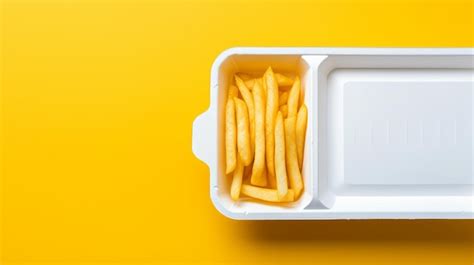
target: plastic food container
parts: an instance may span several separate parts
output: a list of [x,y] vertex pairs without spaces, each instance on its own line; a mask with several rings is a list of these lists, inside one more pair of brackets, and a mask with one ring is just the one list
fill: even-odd
[[[211,97],[209,109],[195,119],[193,127],[193,153],[210,167],[210,195],[215,207],[225,216],[235,219],[445,219],[472,219],[474,215],[474,154],[473,118],[474,114],[474,49],[403,49],[353,48],[232,48],[219,55],[212,66],[210,91]],[[308,111],[308,123],[303,172],[305,187],[304,193],[298,201],[291,204],[267,204],[246,200],[235,202],[230,199],[229,188],[231,179],[225,175],[224,128],[224,109],[228,85],[235,72],[262,73],[270,65],[276,72],[297,74],[301,77]]]

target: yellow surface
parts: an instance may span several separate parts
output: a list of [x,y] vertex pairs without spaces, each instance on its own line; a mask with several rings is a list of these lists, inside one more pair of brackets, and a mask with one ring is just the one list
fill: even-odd
[[4,0],[1,5],[1,126],[1,189],[2,223],[0,264],[93,264],[188,263],[193,262],[205,264],[224,262],[308,264],[473,264],[473,221],[240,222],[227,219],[214,210],[209,198],[208,168],[194,157],[191,151],[192,119],[208,107],[210,68],[214,59],[222,50],[234,46],[278,46],[465,47],[474,46],[472,1],[391,1],[378,4],[374,1],[299,1],[295,4],[245,1],[217,2],[120,0],[114,1]]

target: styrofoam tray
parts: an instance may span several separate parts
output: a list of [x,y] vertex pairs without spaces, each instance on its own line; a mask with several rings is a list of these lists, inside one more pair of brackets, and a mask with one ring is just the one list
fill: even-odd
[[[473,137],[474,97],[474,49],[391,49],[363,48],[233,48],[223,52],[214,62],[211,74],[211,104],[209,109],[193,122],[193,152],[210,167],[210,197],[217,209],[226,216],[236,219],[363,219],[386,218],[415,219],[419,218],[470,219],[474,218],[474,172]],[[305,95],[305,103],[308,107],[308,124],[303,171],[305,190],[299,201],[289,205],[263,204],[251,201],[232,202],[229,195],[230,179],[224,174],[224,108],[228,85],[235,72],[262,73],[270,65],[276,72],[300,74]]]

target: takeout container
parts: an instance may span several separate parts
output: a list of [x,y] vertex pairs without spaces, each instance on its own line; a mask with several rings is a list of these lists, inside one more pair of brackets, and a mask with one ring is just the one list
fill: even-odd
[[[389,218],[406,219],[431,218],[454,219],[473,219],[473,199],[474,157],[473,153],[474,81],[474,49],[310,48],[232,48],[221,53],[214,62],[211,72],[211,102],[208,110],[196,118],[193,125],[193,152],[210,167],[210,197],[217,209],[227,217],[235,219],[373,219]],[[224,110],[228,87],[235,72],[262,74],[269,65],[279,73],[297,74],[301,77],[305,103],[308,108],[308,122],[303,170],[305,190],[298,202],[287,204],[270,204],[250,200],[232,201],[229,194],[231,177],[225,175],[224,124]]]

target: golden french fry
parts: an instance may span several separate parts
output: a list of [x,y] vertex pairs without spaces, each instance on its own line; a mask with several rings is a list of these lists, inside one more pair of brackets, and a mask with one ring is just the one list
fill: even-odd
[[230,85],[228,91],[228,96],[227,100],[231,100],[235,97],[238,97],[238,92],[239,94],[238,88],[234,85]]
[[266,119],[265,125],[266,155],[266,159],[269,178],[275,176],[274,155],[274,131],[275,121],[278,110],[278,85],[271,67],[269,67],[264,75],[264,81],[267,87],[266,108],[265,120]]
[[300,79],[297,76],[290,91],[288,99],[288,116],[289,118],[298,116],[297,115],[299,103],[299,99],[301,87]]
[[242,160],[243,166],[248,166],[252,161],[250,144],[249,122],[247,108],[245,102],[238,98],[234,98],[236,112],[237,130],[237,146],[238,154]]
[[288,117],[288,105],[284,105],[280,106],[280,109],[279,109],[282,114],[284,118]]
[[279,73],[275,73],[275,77],[279,86],[283,87],[287,86],[291,86],[293,84],[294,80],[284,75]]
[[[268,185],[271,189],[275,189],[277,186],[277,180],[275,174],[277,173],[273,174],[275,175],[267,174]],[[276,118],[275,120],[275,125],[276,123]],[[275,148],[276,150],[276,145]],[[275,162],[275,157],[274,160]],[[276,164],[275,167],[276,169]],[[274,129],[275,131],[275,128]]]
[[291,202],[295,200],[295,194],[293,190],[289,189],[287,193],[284,197],[280,198],[278,197],[277,190],[258,187],[253,186],[245,184],[243,184],[241,188],[241,193],[247,196],[265,201],[272,202]]
[[259,82],[255,82],[252,92],[254,101],[255,113],[255,151],[253,167],[252,171],[251,180],[252,185],[263,186],[267,186],[267,178],[263,174],[265,170],[266,165],[265,164],[265,97],[264,93],[263,88]]
[[255,146],[255,119],[254,100],[252,94],[241,79],[236,75],[235,78],[236,83],[239,90],[247,106],[249,119],[250,137],[251,156],[251,160],[253,160]]
[[279,106],[281,106],[287,104],[289,95],[289,92],[287,91],[283,92],[281,92],[279,96]]
[[286,196],[288,189],[286,169],[285,158],[285,144],[284,125],[282,113],[278,112],[276,120],[275,129],[275,164],[276,182],[277,194],[279,199],[283,198]]
[[296,126],[296,142],[298,161],[299,167],[302,171],[302,167],[304,155],[304,148],[306,131],[307,123],[307,110],[306,105],[302,105],[297,115]]
[[237,135],[235,111],[235,102],[231,99],[227,101],[226,107],[225,124],[225,134],[226,156],[226,174],[231,173],[235,169],[236,165],[236,147]]
[[237,157],[237,162],[235,171],[233,173],[233,177],[231,185],[231,190],[230,194],[232,199],[234,200],[238,200],[240,195],[242,182],[243,175],[244,171],[244,167],[240,158],[241,157]]
[[303,182],[301,174],[299,168],[298,163],[296,141],[296,134],[295,130],[296,124],[296,117],[290,117],[285,120],[285,130],[286,164],[288,171],[290,186],[294,191],[296,198],[298,198],[303,189]]
[[[274,73],[279,89],[284,90],[289,90],[292,85],[294,82],[294,80],[290,78],[278,73]],[[244,82],[247,87],[251,90],[256,80],[260,79],[258,78],[254,78],[248,79],[242,78],[242,76],[240,73],[239,75]],[[264,90],[266,90],[265,87]]]
[[[254,86],[255,82],[262,82],[262,78],[252,78],[254,79],[249,79],[244,81],[244,83],[249,90],[252,90]],[[263,87],[264,89],[264,91],[266,91],[265,87]]]
[[[274,74],[278,84],[280,90],[289,90],[294,81],[290,78],[278,73],[276,73]],[[252,88],[254,83],[257,78],[253,79],[251,79],[245,80],[245,85],[246,83],[247,87]]]

